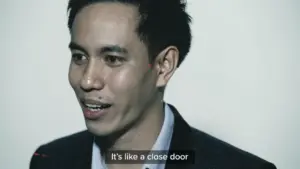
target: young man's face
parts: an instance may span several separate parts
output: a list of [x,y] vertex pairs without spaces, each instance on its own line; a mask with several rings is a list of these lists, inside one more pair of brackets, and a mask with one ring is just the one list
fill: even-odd
[[73,56],[70,64],[69,73],[69,81],[76,94],[84,113],[87,127],[91,132],[97,135],[106,135],[119,130],[138,119],[145,108],[154,101],[156,91],[157,73],[149,68],[148,50],[145,44],[141,42],[136,31],[138,20],[138,11],[134,6],[117,3],[97,3],[83,8],[76,16],[72,27],[70,48]]

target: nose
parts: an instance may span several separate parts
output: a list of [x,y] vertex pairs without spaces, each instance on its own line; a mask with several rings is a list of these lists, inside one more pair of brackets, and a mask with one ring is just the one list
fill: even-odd
[[102,74],[103,74],[103,70],[102,72],[103,67],[94,63],[90,62],[90,63],[86,68],[83,75],[81,80],[80,83],[82,89],[87,91],[94,90],[101,90],[104,86],[104,82]]

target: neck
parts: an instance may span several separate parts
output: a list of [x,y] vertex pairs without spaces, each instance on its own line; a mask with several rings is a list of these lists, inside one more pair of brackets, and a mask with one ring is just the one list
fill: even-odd
[[[164,105],[161,99],[157,99],[145,109],[141,116],[134,125],[131,126],[120,133],[105,139],[109,146],[106,145],[105,147],[110,150],[151,150],[156,141],[157,138],[161,130],[164,120]],[[104,146],[102,141],[102,146]]]

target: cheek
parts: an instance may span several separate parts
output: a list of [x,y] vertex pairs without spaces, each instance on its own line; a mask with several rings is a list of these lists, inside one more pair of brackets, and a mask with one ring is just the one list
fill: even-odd
[[68,78],[70,84],[72,88],[76,88],[80,83],[80,81],[82,73],[81,69],[77,67],[77,68],[71,64],[69,69]]
[[107,81],[108,84],[111,84],[109,85],[111,89],[112,90],[118,92],[128,92],[133,91],[131,90],[137,87],[138,87],[140,80],[140,75],[135,71],[125,70],[127,71],[122,71],[114,72]]
[[152,91],[152,83],[150,75],[150,72],[147,72],[147,70],[143,70],[139,69],[140,70],[133,70],[121,71],[113,73],[114,74],[108,77],[111,77],[107,79],[107,83],[109,87],[111,92],[118,98],[124,98],[121,100],[136,100],[140,99],[140,96]]

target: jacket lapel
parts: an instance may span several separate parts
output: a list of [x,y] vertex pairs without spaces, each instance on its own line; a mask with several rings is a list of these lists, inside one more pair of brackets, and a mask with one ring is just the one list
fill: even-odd
[[[173,134],[170,146],[170,151],[193,151],[193,146],[191,138],[192,134],[191,133],[191,128],[188,124],[182,117],[177,110],[173,105],[168,104],[172,111],[174,115],[174,125]],[[171,164],[170,161],[167,161],[165,169],[179,169],[185,168],[183,169],[188,169],[190,165],[188,164]]]
[[78,151],[72,160],[74,160],[75,161],[71,161],[72,167],[72,169],[91,169],[92,156],[92,152],[93,138],[94,138],[92,134],[90,132],[86,131],[85,130],[83,138],[82,139],[77,146],[78,146]]

